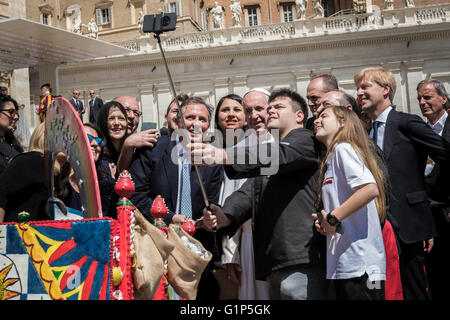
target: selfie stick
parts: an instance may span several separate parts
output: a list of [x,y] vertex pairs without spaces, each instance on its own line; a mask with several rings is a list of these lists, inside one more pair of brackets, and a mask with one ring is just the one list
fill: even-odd
[[[173,96],[177,105],[178,111],[178,118],[181,119],[181,122],[183,129],[187,130],[185,122],[182,113],[172,79],[161,43],[160,34],[159,32],[155,32],[154,37],[157,39],[164,63],[169,81],[170,88]],[[207,210],[211,211],[210,206],[206,192],[201,175],[198,168],[195,164],[192,164],[195,169],[198,179],[202,194],[205,205]]]

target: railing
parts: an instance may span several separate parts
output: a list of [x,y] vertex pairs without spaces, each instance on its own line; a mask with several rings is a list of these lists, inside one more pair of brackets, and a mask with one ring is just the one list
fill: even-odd
[[[437,23],[445,22],[450,16],[450,4],[442,4],[421,7],[386,10],[378,10],[372,13],[344,15],[336,15],[332,17],[300,20],[290,22],[249,27],[231,28],[177,35],[169,35],[162,41],[166,50],[177,50],[189,48],[210,47],[256,42],[266,40],[276,40],[284,38],[294,38],[320,36],[320,35],[362,31],[374,29],[385,29]],[[159,50],[153,38],[147,35],[139,38],[115,43],[137,51],[153,52]]]

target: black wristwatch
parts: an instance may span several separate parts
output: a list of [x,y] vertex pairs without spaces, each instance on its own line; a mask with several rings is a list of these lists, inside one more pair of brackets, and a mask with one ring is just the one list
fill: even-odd
[[332,226],[336,227],[336,232],[342,234],[343,234],[342,224],[340,220],[335,216],[333,214],[329,213],[327,216],[327,222]]

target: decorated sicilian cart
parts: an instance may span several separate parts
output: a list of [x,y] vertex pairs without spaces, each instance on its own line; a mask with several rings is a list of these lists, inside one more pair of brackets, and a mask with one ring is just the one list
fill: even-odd
[[[0,223],[0,300],[10,299],[33,300],[39,299],[84,300],[171,299],[175,296],[184,299],[195,299],[200,276],[211,258],[211,254],[192,236],[195,231],[192,221],[187,221],[182,225],[165,225],[163,219],[168,211],[163,198],[159,197],[155,200],[150,213],[156,219],[153,225],[133,206],[128,197],[135,191],[129,172],[123,171],[115,184],[115,191],[120,197],[117,207],[117,219],[103,217],[96,172],[87,137],[79,116],[68,101],[62,98],[55,98],[47,112],[45,137],[46,141],[45,157],[51,192],[48,209],[51,219],[44,221],[29,221],[29,215],[26,211],[19,215],[20,223]],[[65,207],[54,194],[53,165],[56,155],[63,152],[70,163],[79,187],[82,206],[81,212]]]

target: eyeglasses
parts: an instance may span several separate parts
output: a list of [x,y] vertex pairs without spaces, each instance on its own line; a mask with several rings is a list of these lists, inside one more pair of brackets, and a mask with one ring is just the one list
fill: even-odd
[[128,115],[131,111],[136,117],[140,117],[142,116],[142,112],[137,110],[132,110],[131,108],[127,107],[125,109]]
[[94,139],[100,147],[103,147],[104,145],[104,140],[99,137],[94,137],[89,134],[87,134],[88,139],[91,144]]
[[5,112],[9,113],[9,118],[11,118],[15,115],[19,116],[17,115],[19,115],[17,111],[18,110],[12,109],[0,109],[0,112]]

